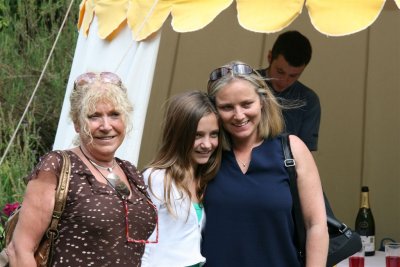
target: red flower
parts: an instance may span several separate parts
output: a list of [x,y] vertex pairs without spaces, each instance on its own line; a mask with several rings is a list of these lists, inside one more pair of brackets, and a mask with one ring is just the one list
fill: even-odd
[[8,217],[12,214],[12,212],[18,208],[20,204],[17,202],[13,203],[7,203],[3,209],[3,213]]

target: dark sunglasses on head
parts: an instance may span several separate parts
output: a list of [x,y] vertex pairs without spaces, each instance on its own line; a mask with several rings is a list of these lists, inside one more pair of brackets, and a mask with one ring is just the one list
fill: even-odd
[[236,64],[229,66],[224,66],[216,69],[211,72],[210,75],[209,80],[211,81],[215,81],[230,73],[238,75],[248,75],[253,73],[254,72],[253,68],[246,64],[238,63],[240,64]]
[[122,83],[122,82],[119,76],[114,73],[110,72],[102,72],[98,73],[92,72],[88,72],[83,74],[82,74],[77,77],[74,82],[74,89],[78,86],[82,86],[93,83],[96,81],[100,81],[100,82],[113,84],[121,87]]

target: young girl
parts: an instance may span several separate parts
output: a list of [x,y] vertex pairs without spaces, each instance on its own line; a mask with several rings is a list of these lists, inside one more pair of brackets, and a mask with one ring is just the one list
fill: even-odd
[[158,236],[158,244],[147,244],[142,261],[142,266],[161,267],[178,267],[197,266],[206,261],[200,252],[201,231],[205,221],[205,216],[202,205],[203,195],[206,185],[215,175],[219,167],[221,155],[221,149],[219,145],[219,125],[216,111],[207,94],[199,91],[194,91],[181,94],[174,97],[170,100],[164,121],[161,146],[155,158],[144,172],[144,179],[153,202],[158,209],[159,229],[154,232],[152,238]]

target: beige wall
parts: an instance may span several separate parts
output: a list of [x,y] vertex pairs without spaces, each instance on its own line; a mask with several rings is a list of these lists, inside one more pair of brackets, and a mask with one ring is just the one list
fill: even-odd
[[[306,10],[286,29],[296,29],[308,36],[313,45],[313,58],[300,80],[312,88],[319,94],[322,107],[322,119],[320,132],[319,151],[314,154],[319,168],[324,187],[337,216],[353,228],[359,204],[360,187],[367,184],[370,188],[371,204],[375,218],[378,243],[384,237],[392,237],[400,241],[400,103],[400,13],[398,9],[386,7],[371,27],[361,32],[343,37],[328,37],[315,30],[311,24]],[[256,68],[266,66],[266,53],[271,47],[278,34],[260,34],[245,30],[238,25],[233,5],[214,20],[211,24],[199,31],[181,34],[174,32],[168,22],[164,25],[153,87],[146,122],[139,162],[140,169],[151,159],[156,150],[163,113],[162,106],[166,98],[179,92],[196,89],[205,90],[208,75],[211,70],[234,59],[238,59],[248,63]]]

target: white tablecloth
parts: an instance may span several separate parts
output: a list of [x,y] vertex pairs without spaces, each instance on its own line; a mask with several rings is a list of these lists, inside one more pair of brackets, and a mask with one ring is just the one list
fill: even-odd
[[[385,267],[385,252],[377,251],[376,251],[374,256],[369,256],[365,257],[365,263],[364,267]],[[345,259],[336,266],[339,267],[349,267],[349,263],[348,259]]]

